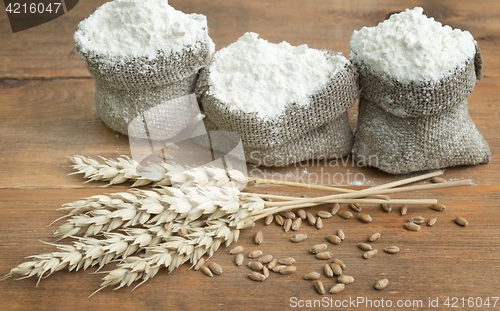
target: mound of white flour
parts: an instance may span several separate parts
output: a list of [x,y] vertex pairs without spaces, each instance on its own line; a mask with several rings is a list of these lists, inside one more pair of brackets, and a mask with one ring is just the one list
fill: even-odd
[[210,68],[209,83],[210,87],[209,92],[224,104],[247,113],[255,112],[262,118],[280,116],[289,104],[296,103],[303,106],[309,104],[308,96],[325,87],[332,75],[343,68],[349,62],[342,54],[327,59],[325,52],[320,50],[310,49],[305,45],[295,47],[286,42],[275,44],[259,38],[257,33],[246,33],[234,43],[222,49],[215,54],[215,59]]
[[350,45],[351,53],[350,57],[353,64],[362,61],[376,71],[383,72],[396,79],[403,82],[428,80],[437,81],[452,73],[457,69],[465,68],[466,61],[474,57],[475,53],[475,41],[469,32],[451,28],[423,15],[423,8],[417,7],[412,10],[408,9],[401,13],[393,15],[387,20],[374,27],[364,27],[359,31],[354,31],[351,38]]
[[92,51],[104,55],[115,57],[132,57],[145,56],[149,58],[155,57],[160,50],[166,55],[180,52],[184,49],[189,48],[195,50],[200,46],[200,42],[208,43],[211,50],[215,49],[212,41],[208,36],[207,20],[205,16],[196,14],[186,14],[171,7],[166,0],[114,0],[101,6],[89,17],[81,22],[74,36],[75,42],[79,42],[82,52]]

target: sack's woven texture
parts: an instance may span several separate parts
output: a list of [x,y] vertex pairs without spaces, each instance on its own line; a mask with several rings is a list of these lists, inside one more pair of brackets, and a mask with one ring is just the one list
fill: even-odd
[[[196,83],[199,71],[203,67],[207,66],[211,61],[213,56],[207,43],[199,43],[196,49],[186,49],[182,52],[165,55],[160,53],[154,58],[140,57],[124,59],[106,55],[102,55],[82,49],[81,42],[75,42],[76,49],[95,81],[95,89],[94,100],[97,112],[105,124],[114,130],[127,135],[129,123],[143,112],[168,100],[193,93]],[[184,107],[172,107],[172,111],[182,112]]]
[[353,151],[353,155],[357,162],[364,165],[376,167],[388,173],[398,174],[461,165],[472,165],[490,162],[491,155],[488,145],[473,123],[469,115],[467,98],[475,86],[478,79],[482,78],[482,57],[477,48],[475,57],[470,59],[462,70],[457,70],[451,75],[436,83],[428,82],[415,82],[403,83],[390,77],[386,74],[376,73],[363,62],[352,64],[358,69],[361,90],[358,120]]
[[[354,104],[359,94],[356,71],[350,64],[334,75],[323,89],[310,96],[310,104],[302,107],[292,102],[281,116],[274,118],[261,118],[255,113],[246,113],[228,106],[218,100],[215,94],[210,93],[209,77],[210,73],[209,67],[204,68],[200,71],[200,75],[196,88],[196,93],[208,118],[221,130],[234,132],[241,136],[243,147],[265,149],[279,147],[333,120],[338,120],[344,122],[344,118],[338,118],[347,112],[350,107]],[[335,55],[335,52],[328,51],[329,55]],[[330,144],[326,140],[323,144]]]
[[[301,136],[277,147],[271,148],[255,148],[243,146],[245,157],[247,162],[258,165],[278,167],[287,165],[302,161],[317,159],[321,160],[326,159],[345,157],[351,153],[353,142],[353,135],[349,122],[347,112],[340,115],[338,118],[331,120],[317,128],[304,134]],[[217,126],[208,118],[204,119],[206,131],[218,131]]]

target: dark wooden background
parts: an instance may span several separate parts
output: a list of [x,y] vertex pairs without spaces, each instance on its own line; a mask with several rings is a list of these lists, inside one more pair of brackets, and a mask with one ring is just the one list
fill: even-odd
[[[394,195],[393,198],[435,198],[448,206],[447,212],[437,213],[423,206],[411,207],[408,216],[439,217],[438,223],[417,233],[402,230],[404,219],[395,212],[385,213],[375,206],[364,207],[375,218],[371,224],[363,224],[354,219],[344,220],[337,217],[325,221],[324,228],[318,231],[304,224],[301,232],[309,234],[309,240],[298,245],[290,245],[291,234],[274,225],[264,228],[265,242],[259,247],[252,245],[252,236],[264,225],[242,232],[240,244],[249,250],[258,248],[277,257],[292,256],[297,259],[298,273],[291,276],[273,275],[263,283],[251,282],[246,276],[249,269],[235,266],[223,246],[213,259],[226,270],[222,276],[209,278],[184,266],[169,275],[164,271],[135,291],[106,289],[89,300],[88,295],[98,288],[102,275],[92,275],[87,272],[59,272],[42,281],[37,288],[35,279],[0,281],[0,310],[291,310],[290,297],[309,300],[322,298],[314,291],[312,283],[301,279],[302,275],[313,270],[320,271],[323,264],[307,253],[311,245],[324,241],[324,237],[342,227],[348,237],[341,245],[329,247],[348,265],[346,272],[357,280],[341,294],[326,296],[335,299],[366,297],[370,299],[423,300],[424,309],[428,308],[428,298],[439,298],[440,307],[433,310],[443,310],[446,297],[483,298],[500,296],[500,226],[499,129],[500,62],[498,57],[500,25],[500,1],[382,1],[360,0],[347,1],[317,0],[302,1],[170,0],[172,6],[187,13],[195,12],[207,15],[211,36],[219,49],[233,42],[247,31],[258,32],[261,37],[273,42],[287,41],[294,45],[306,44],[314,48],[326,48],[347,54],[352,30],[375,25],[391,13],[422,5],[426,14],[445,24],[471,32],[482,51],[485,63],[484,77],[470,97],[470,115],[490,145],[493,156],[492,162],[486,165],[446,169],[444,179],[451,180],[470,178],[475,181],[472,187]],[[15,34],[11,32],[6,13],[0,14],[0,274],[5,274],[27,256],[54,250],[38,240],[52,241],[51,235],[55,228],[45,226],[64,213],[55,209],[65,203],[96,194],[123,190],[128,185],[104,189],[95,183],[84,184],[78,176],[65,177],[71,170],[65,162],[65,155],[75,155],[116,157],[130,152],[127,138],[108,129],[100,120],[93,107],[94,84],[83,63],[74,51],[72,36],[79,23],[105,1],[85,0],[65,15],[49,23]],[[337,173],[345,177],[350,173],[364,179],[363,186],[372,186],[406,177],[388,175],[377,170],[349,165],[332,166],[314,162],[306,167],[300,165],[279,169],[252,169],[253,176],[298,179]],[[354,246],[376,230],[383,236],[376,246],[380,253],[386,245],[399,245],[403,251],[395,255],[381,253],[369,260],[361,259],[362,252]],[[273,186],[257,186],[252,191],[314,196],[321,192]],[[392,283],[381,293],[373,290],[373,283],[385,276]],[[470,224],[467,228],[458,227],[451,220],[458,215],[467,218]],[[351,125],[355,126],[356,112],[351,110]],[[334,284],[334,280],[324,280],[328,288]],[[371,309],[359,304],[358,310]],[[489,308],[460,308],[473,310]]]

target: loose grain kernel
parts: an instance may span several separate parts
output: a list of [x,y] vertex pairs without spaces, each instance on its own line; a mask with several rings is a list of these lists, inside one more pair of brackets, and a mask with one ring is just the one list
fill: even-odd
[[370,244],[366,243],[358,243],[357,245],[361,250],[366,251],[372,250],[372,246]]
[[338,282],[344,284],[350,284],[354,282],[354,278],[352,276],[346,275],[342,275],[338,277]]
[[342,240],[341,239],[338,235],[330,234],[332,235],[328,235],[326,238],[329,242],[335,245],[336,245],[340,244]]
[[297,234],[291,238],[291,241],[295,243],[298,243],[303,241],[307,239],[307,234]]
[[208,265],[208,267],[212,272],[213,274],[218,275],[222,274],[223,272],[223,271],[222,267],[218,264],[214,262],[210,262]]
[[264,236],[262,231],[260,229],[255,235],[254,240],[255,244],[259,245],[262,244]]
[[213,273],[212,272],[208,267],[204,266],[199,269],[206,275],[210,277],[213,277]]
[[341,229],[340,228],[337,232],[337,236],[342,240],[345,240],[345,234],[343,230]]
[[361,208],[359,204],[355,203],[352,203],[348,206],[350,206],[350,208],[357,212],[361,212],[362,209]]
[[249,277],[251,280],[261,282],[265,280],[266,278],[266,276],[258,272],[254,271],[249,273]]
[[391,212],[392,210],[392,208],[390,204],[381,204],[382,209],[386,212]]
[[311,248],[310,253],[315,254],[322,252],[326,250],[328,246],[325,244],[318,244],[316,245],[315,245]]
[[365,223],[368,223],[372,221],[372,217],[369,214],[361,213],[358,215],[358,219],[359,219]]
[[318,211],[317,214],[317,216],[322,218],[323,219],[327,219],[333,216],[332,215],[330,212],[324,211]]
[[263,264],[266,264],[272,261],[273,260],[273,256],[269,254],[267,255],[265,255],[258,259],[258,263],[259,262]]
[[377,281],[374,286],[374,288],[378,290],[382,290],[387,287],[389,283],[388,279],[382,279],[378,281]]
[[345,219],[349,219],[353,217],[353,214],[349,211],[339,211],[339,216]]
[[281,274],[285,275],[294,274],[296,271],[296,267],[294,266],[286,266],[286,267],[281,269],[279,272]]
[[437,217],[434,217],[430,219],[427,224],[428,226],[432,226],[435,225],[436,221],[437,223]]
[[406,214],[408,210],[408,208],[406,204],[405,204],[401,206],[400,209],[400,213],[402,216],[406,215]]
[[317,292],[321,295],[325,294],[325,290],[322,282],[318,280],[315,283],[315,288]]
[[241,254],[237,254],[235,258],[235,263],[237,266],[241,266],[242,265],[244,260],[244,256],[240,253]]
[[334,285],[330,290],[329,292],[332,294],[336,294],[342,292],[345,288],[345,284],[341,283]]
[[456,217],[455,220],[456,223],[461,226],[468,226],[468,222],[465,218],[461,217]]
[[446,206],[442,204],[434,204],[430,206],[430,209],[437,211],[442,211],[446,210]]
[[310,272],[303,276],[303,279],[308,280],[318,280],[320,278],[320,274],[317,272]]
[[308,212],[307,214],[306,212],[306,215],[308,222],[311,226],[314,226],[316,223],[316,218],[312,214]]
[[259,271],[262,270],[263,266],[263,264],[257,261],[252,261],[248,263],[248,267],[251,269],[255,271]]
[[295,259],[291,257],[286,257],[288,258],[282,258],[277,261],[282,265],[291,265],[295,263]]
[[325,276],[329,278],[333,277],[334,274],[332,268],[329,266],[331,265],[325,264],[324,268],[324,272]]
[[268,215],[265,219],[265,222],[264,222],[266,226],[271,224],[274,218],[275,217],[271,214],[272,215]]
[[434,183],[445,183],[446,181],[445,179],[438,177],[434,177],[430,180]]
[[412,231],[418,231],[422,228],[420,226],[412,222],[406,222],[404,226],[407,230]]
[[299,218],[295,219],[292,223],[291,228],[293,231],[297,231],[300,227],[302,223],[302,218]]
[[262,254],[263,254],[261,250],[255,250],[251,252],[248,255],[249,258],[256,258],[262,256]]
[[318,217],[316,221],[315,227],[317,228],[315,229],[319,229],[318,230],[323,228],[323,224],[322,219],[321,217]]
[[330,267],[333,273],[333,274],[338,276],[342,275],[343,271],[341,266],[335,262],[331,264]]
[[332,215],[333,216],[337,214],[338,213],[340,209],[340,205],[339,203],[335,203],[332,207],[331,211],[330,212]]
[[322,260],[327,260],[332,258],[333,256],[334,255],[330,252],[327,251],[323,252],[316,254],[316,258]]
[[306,220],[307,218],[305,210],[301,209],[300,208],[297,212],[297,214],[302,220]]
[[368,239],[368,241],[372,242],[377,241],[380,237],[381,236],[380,233],[377,232],[377,233],[372,234]]
[[400,251],[400,248],[397,246],[388,246],[384,248],[384,251],[391,254],[394,254]]
[[371,250],[366,252],[363,254],[363,258],[368,259],[372,258],[376,253],[377,255],[377,250],[375,249],[376,250]]

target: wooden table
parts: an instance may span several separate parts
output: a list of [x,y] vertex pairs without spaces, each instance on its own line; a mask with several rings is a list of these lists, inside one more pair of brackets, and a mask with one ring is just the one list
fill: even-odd
[[[320,271],[324,264],[307,253],[310,246],[324,241],[324,237],[342,227],[348,237],[340,246],[329,246],[347,265],[346,272],[357,280],[339,295],[325,295],[333,304],[363,297],[376,301],[391,299],[393,308],[369,308],[365,304],[351,305],[342,309],[393,309],[398,300],[409,305],[408,310],[429,309],[429,300],[439,299],[439,307],[433,310],[445,310],[446,297],[482,299],[489,297],[490,304],[500,295],[500,186],[499,169],[500,135],[498,102],[500,93],[500,62],[498,56],[500,25],[500,2],[496,1],[400,1],[349,1],[317,0],[301,1],[169,0],[172,6],[187,13],[195,12],[207,15],[211,36],[219,49],[233,42],[247,31],[252,31],[273,42],[287,41],[294,45],[307,43],[311,47],[340,51],[347,55],[352,30],[375,25],[391,13],[415,6],[423,6],[426,14],[446,24],[471,32],[482,50],[485,63],[485,75],[470,97],[470,115],[490,146],[493,156],[491,164],[447,169],[443,178],[450,180],[472,178],[475,186],[395,195],[394,198],[435,198],[447,205],[448,211],[439,213],[422,206],[411,207],[408,216],[439,216],[438,224],[415,233],[401,229],[406,217],[399,216],[397,210],[387,214],[376,206],[363,206],[375,218],[371,224],[363,224],[357,220],[327,219],[321,231],[304,224],[300,231],[309,235],[307,242],[292,245],[289,241],[290,235],[275,224],[265,228],[261,222],[254,228],[242,232],[239,243],[248,250],[259,249],[276,257],[294,256],[297,260],[298,273],[290,276],[273,275],[262,284],[247,279],[248,268],[235,266],[227,248],[222,247],[212,259],[224,268],[224,275],[211,278],[184,266],[169,275],[164,271],[134,291],[105,289],[90,299],[86,297],[99,287],[101,275],[92,275],[87,272],[58,272],[36,285],[36,279],[0,281],[0,310],[268,310],[301,309],[294,304],[322,298],[314,290],[312,282],[302,280],[302,275],[311,271]],[[65,162],[65,155],[75,155],[116,157],[130,152],[127,138],[108,129],[100,120],[93,106],[94,84],[83,63],[74,51],[72,36],[79,23],[105,1],[87,0],[65,15],[51,22],[23,32],[12,34],[5,13],[0,14],[0,121],[0,274],[6,273],[26,256],[54,250],[38,240],[53,241],[51,235],[55,228],[45,226],[64,213],[57,210],[62,204],[92,195],[123,190],[127,185],[103,189],[99,183],[83,183],[79,176],[66,176],[71,170]],[[277,169],[252,169],[252,175],[283,177],[318,183],[313,177],[338,173],[345,177],[350,172],[364,178],[363,186],[371,186],[407,177],[389,175],[374,169],[322,162]],[[377,230],[383,236],[376,244],[380,254],[369,260],[364,260],[355,244]],[[276,186],[256,186],[251,191],[281,194],[316,196],[324,192]],[[390,279],[390,286],[380,293],[373,289],[373,283],[383,277]],[[264,230],[265,240],[261,246],[254,246],[251,240],[258,229]],[[403,251],[395,255],[384,254],[381,249],[388,245],[399,245]],[[451,221],[457,215],[465,217],[471,225],[463,229]],[[354,128],[357,109],[351,109],[351,120]],[[322,276],[328,288],[336,282]],[[475,306],[457,309],[489,309]],[[413,304],[422,299],[423,308]],[[351,182],[344,180],[341,184],[350,186]]]

